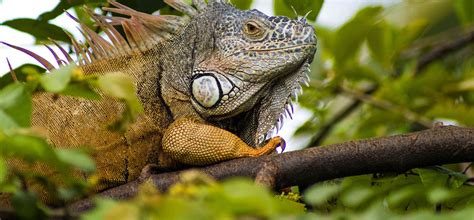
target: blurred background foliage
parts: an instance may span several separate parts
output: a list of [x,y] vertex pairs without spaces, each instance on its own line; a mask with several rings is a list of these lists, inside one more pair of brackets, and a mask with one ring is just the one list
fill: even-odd
[[[299,99],[299,105],[311,112],[312,117],[298,129],[295,135],[309,139],[308,147],[364,138],[397,134],[421,130],[434,126],[436,122],[465,126],[474,126],[474,4],[472,0],[407,0],[385,7],[373,5],[362,9],[344,24],[336,28],[322,26],[315,22],[324,4],[324,0],[274,0],[274,14],[292,17],[304,16],[314,25],[318,38],[318,51],[312,66],[311,82]],[[474,214],[474,178],[470,164],[452,164],[411,170],[401,174],[377,174],[343,178],[317,184],[307,189],[295,187],[277,195],[246,180],[239,179],[218,183],[201,174],[186,173],[182,182],[165,193],[159,193],[148,184],[143,186],[139,195],[132,200],[119,202],[98,197],[96,209],[80,217],[87,219],[127,219],[150,218],[181,219],[229,219],[250,217],[277,219],[471,219]],[[12,194],[11,203],[17,214],[24,219],[35,219],[58,215],[57,211],[42,204],[26,183],[34,181],[46,186],[60,202],[60,208],[86,194],[89,187],[97,183],[93,175],[87,180],[80,180],[70,174],[73,169],[93,174],[95,167],[86,150],[67,150],[54,148],[41,138],[40,132],[31,129],[31,97],[34,92],[43,91],[92,99],[99,98],[94,89],[102,89],[106,94],[128,103],[128,114],[113,127],[120,130],[142,110],[135,97],[118,96],[133,90],[126,76],[84,77],[76,67],[70,66],[46,75],[44,69],[34,64],[26,64],[15,69],[17,80],[25,83],[14,82],[11,74],[0,77],[0,191]],[[69,39],[58,27],[48,22],[69,9],[74,10],[79,20],[94,28],[93,23],[82,10],[84,4],[102,14],[98,6],[108,4],[103,0],[61,0],[56,7],[34,19],[22,18],[6,21],[0,24],[31,34],[40,42],[49,42],[49,38],[69,44]],[[7,162],[13,159],[23,159],[32,166],[38,163],[45,164],[58,172],[64,184],[59,185],[47,178],[27,170],[8,170]],[[123,4],[140,11],[151,13],[158,11],[163,14],[180,14],[159,0],[121,0]],[[253,0],[234,0],[235,7],[248,10]],[[66,208],[60,215],[70,215]],[[106,90],[111,87],[118,89],[114,91]]]

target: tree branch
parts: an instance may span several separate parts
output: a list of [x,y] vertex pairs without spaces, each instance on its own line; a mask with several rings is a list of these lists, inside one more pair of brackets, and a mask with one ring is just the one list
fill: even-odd
[[407,120],[411,122],[417,123],[425,128],[430,128],[433,126],[434,122],[425,117],[414,112],[408,109],[385,100],[377,99],[370,95],[369,94],[357,91],[344,86],[340,86],[341,90],[342,90],[343,94],[351,97],[362,102],[367,103],[375,107],[398,114],[400,114]]
[[[271,184],[277,189],[298,185],[307,186],[320,181],[349,176],[382,172],[404,172],[413,168],[444,164],[474,161],[474,128],[464,128],[452,126],[441,126],[418,132],[401,135],[348,142],[321,147],[312,148],[275,155],[270,155],[257,158],[243,158],[225,162],[197,169],[219,180],[238,176],[256,178],[269,163],[272,167],[272,172],[268,172],[275,181]],[[159,190],[164,191],[179,181],[182,171],[151,175],[105,191],[99,195],[111,198],[122,199],[129,198],[137,193],[139,184],[149,179]],[[81,211],[90,208],[92,204],[90,200],[83,200],[71,205],[72,210]]]
[[444,57],[452,52],[454,52],[465,47],[470,44],[474,43],[474,29],[472,29],[465,34],[445,44],[441,45],[437,47],[433,50],[425,54],[418,60],[416,73],[419,73],[427,66],[434,61]]
[[[346,118],[351,114],[363,104],[363,100],[357,99],[355,99],[345,108],[330,119],[327,123],[323,124],[316,134],[312,137],[310,142],[308,145],[308,147],[314,146],[318,146],[323,143],[323,142],[326,138],[331,132],[334,126]],[[364,94],[369,95],[373,94],[377,89],[377,88],[378,87],[374,86],[366,90]]]

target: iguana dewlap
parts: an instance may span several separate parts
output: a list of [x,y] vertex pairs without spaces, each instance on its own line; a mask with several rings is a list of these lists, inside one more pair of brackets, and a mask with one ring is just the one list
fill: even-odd
[[[97,190],[122,184],[137,178],[145,164],[157,164],[164,167],[178,164],[204,165],[241,157],[258,156],[271,152],[283,142],[279,137],[270,138],[274,128],[278,129],[285,114],[290,114],[291,98],[306,80],[310,64],[316,50],[316,39],[313,27],[306,23],[305,19],[293,20],[280,16],[272,17],[255,10],[243,11],[236,9],[225,0],[210,0],[208,4],[201,0],[194,0],[190,6],[183,0],[164,0],[168,4],[187,16],[153,15],[141,13],[115,2],[109,2],[116,8],[104,8],[104,10],[121,14],[127,17],[107,17],[91,14],[96,23],[103,29],[109,40],[105,39],[81,24],[87,44],[82,46],[73,39],[78,64],[85,74],[102,74],[112,72],[122,72],[134,77],[138,94],[146,112],[123,134],[111,132],[104,126],[118,118],[124,107],[121,103],[111,98],[94,101],[42,93],[34,96],[33,126],[47,131],[49,141],[59,147],[89,146],[94,148],[98,175],[103,182]],[[112,25],[122,25],[127,36],[123,38]],[[52,65],[43,61],[46,68],[51,69]],[[66,53],[68,62],[73,62]],[[43,172],[49,171],[36,167]]]

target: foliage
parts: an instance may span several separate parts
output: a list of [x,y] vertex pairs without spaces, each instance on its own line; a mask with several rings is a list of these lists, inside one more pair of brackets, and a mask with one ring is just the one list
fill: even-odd
[[82,219],[136,219],[140,218],[161,219],[230,219],[252,217],[271,219],[282,218],[286,216],[294,216],[300,214],[304,214],[304,205],[293,201],[276,197],[267,189],[263,187],[255,185],[252,181],[244,179],[233,179],[218,183],[203,174],[191,171],[183,174],[181,183],[177,184],[170,188],[168,192],[164,194],[159,193],[150,182],[142,185],[139,195],[132,200],[128,201],[120,202],[104,199],[99,199],[98,208],[84,215]]
[[[91,75],[84,75],[80,69],[72,64],[44,74],[38,71],[44,70],[35,66],[26,65],[18,68],[17,81],[13,81],[12,75],[5,75],[0,80],[3,84],[0,89],[0,190],[5,193],[11,194],[11,202],[20,218],[31,219],[46,217],[51,211],[39,202],[41,196],[33,192],[36,184],[45,189],[52,197],[53,203],[62,204],[87,194],[89,188],[95,184],[94,174],[95,166],[86,147],[82,148],[56,148],[50,145],[40,133],[31,127],[32,101],[33,94],[46,92],[92,99],[100,99],[99,91],[123,101],[127,107],[123,113],[124,117],[115,123],[121,127],[114,126],[114,129],[122,130],[126,125],[134,120],[142,110],[141,104],[135,96],[135,89],[130,79],[119,72],[99,76]],[[41,166],[47,166],[49,170],[56,173],[55,178],[61,181],[54,180],[42,170]],[[75,171],[79,171],[89,176],[88,180],[80,179],[75,175]]]
[[[305,201],[311,205],[314,213],[328,216],[352,219],[378,219],[382,218],[397,219],[420,219],[444,218],[455,215],[457,219],[469,218],[473,211],[474,188],[463,184],[466,180],[465,175],[437,167],[425,169],[415,169],[402,175],[390,174],[365,175],[320,183],[305,191]],[[463,210],[458,212],[455,210]]]
[[16,19],[3,22],[2,25],[8,26],[12,28],[16,29],[20,31],[32,34],[36,39],[41,40],[46,40],[49,38],[53,38],[65,42],[70,42],[68,37],[66,33],[59,27],[55,25],[49,23],[43,22],[33,19],[23,18],[19,18],[21,19]]
[[[315,27],[319,41],[318,52],[312,66],[312,82],[298,101],[301,106],[311,111],[314,117],[303,125],[295,134],[313,139],[311,146],[420,130],[439,120],[466,126],[474,126],[474,62],[472,45],[459,48],[445,56],[437,58],[421,69],[420,61],[429,52],[459,39],[473,27],[472,0],[406,1],[390,6],[369,6],[359,11],[346,23],[335,29],[321,26],[315,22],[324,4],[324,0],[312,1],[274,0],[275,14],[292,17],[305,16]],[[455,164],[407,171],[401,174],[378,174],[350,177],[319,183],[300,194],[295,186],[292,192],[276,196],[263,187],[256,186],[247,180],[232,180],[218,183],[201,174],[189,173],[182,177],[183,181],[165,193],[159,193],[149,184],[144,184],[138,196],[132,200],[119,202],[97,197],[97,207],[81,217],[85,219],[120,218],[213,219],[254,218],[287,219],[383,219],[468,219],[474,215],[474,188],[470,185],[473,181]],[[113,73],[101,76],[85,75],[72,64],[46,74],[44,69],[30,63],[14,69],[16,82],[9,73],[0,78],[0,191],[12,194],[11,202],[19,217],[30,219],[43,218],[53,213],[26,184],[34,182],[46,188],[61,205],[85,195],[96,182],[93,173],[95,169],[86,147],[78,149],[56,148],[50,145],[39,132],[31,128],[32,96],[45,92],[95,100],[107,95],[123,101],[127,106],[120,120],[108,126],[120,133],[142,110],[129,77],[119,73]],[[95,8],[104,0],[85,0],[69,1],[61,0],[55,8],[40,15],[37,20],[21,18],[0,23],[30,34],[40,41],[52,38],[68,43],[70,39],[49,22],[68,9],[75,10],[80,21],[92,27],[90,19],[80,8],[85,5]],[[160,1],[120,1],[130,7],[149,13],[159,10],[163,14],[180,14]],[[24,160],[28,168],[35,168],[39,163],[49,167],[59,174],[61,184],[31,169],[11,169],[10,163],[15,160]],[[253,1],[233,1],[239,8],[248,9]],[[71,174],[78,170],[87,174],[91,177],[85,180]],[[335,117],[354,103],[360,103],[340,117]],[[317,132],[322,128],[329,129],[326,133]]]
[[[340,27],[334,30],[328,28],[317,26],[316,31],[319,38],[319,51],[317,55],[318,61],[312,64],[312,84],[305,91],[299,102],[302,106],[312,111],[317,121],[313,120],[307,122],[297,131],[297,135],[311,135],[313,140],[321,140],[317,142],[311,142],[310,145],[326,144],[369,137],[382,136],[419,130],[430,126],[436,121],[447,121],[458,125],[473,126],[473,91],[471,85],[474,60],[472,56],[472,46],[460,47],[453,53],[445,57],[436,58],[427,66],[419,67],[420,59],[429,52],[439,47],[449,45],[453,41],[462,38],[471,26],[465,22],[472,10],[461,10],[459,5],[470,6],[466,1],[439,1],[413,2],[408,1],[384,9],[380,7],[370,6],[361,10],[351,19]],[[361,103],[357,107],[334,123],[334,118],[356,101]],[[330,133],[320,138],[317,129],[330,126]],[[418,13],[406,13],[415,7]],[[450,15],[456,12],[459,18]]]
[[97,209],[83,215],[83,219],[136,219],[140,218],[163,219],[235,219],[247,217],[252,217],[268,219],[370,219],[437,219],[451,218],[460,219],[469,219],[474,213],[474,207],[472,203],[474,196],[474,188],[462,184],[465,180],[459,173],[447,172],[437,172],[438,168],[416,169],[412,172],[400,175],[366,175],[325,182],[313,186],[304,193],[304,205],[297,193],[290,192],[281,196],[272,195],[266,188],[258,186],[246,179],[232,179],[218,183],[204,175],[193,171],[183,174],[181,182],[175,185],[165,194],[158,193],[151,183],[146,183],[142,185],[139,195],[132,200],[119,202],[108,199],[97,199]]

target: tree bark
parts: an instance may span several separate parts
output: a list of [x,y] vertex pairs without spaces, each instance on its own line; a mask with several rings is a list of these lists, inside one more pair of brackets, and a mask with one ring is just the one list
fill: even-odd
[[[298,185],[307,186],[321,181],[350,176],[365,174],[385,172],[404,172],[412,168],[454,163],[474,161],[474,128],[465,128],[453,126],[439,126],[419,132],[410,133],[401,135],[346,142],[322,147],[317,147],[275,155],[269,155],[256,158],[245,158],[228,161],[206,167],[196,168],[218,180],[239,176],[253,178],[264,175],[266,179],[270,179],[271,185],[276,189]],[[171,172],[151,175],[105,191],[100,193],[101,196],[119,199],[129,198],[137,193],[138,187],[143,181],[150,180],[159,190],[164,191],[179,181],[179,176],[183,171]],[[86,199],[74,204],[70,207],[78,212],[90,208],[92,203]],[[271,163],[271,170],[267,167]]]

